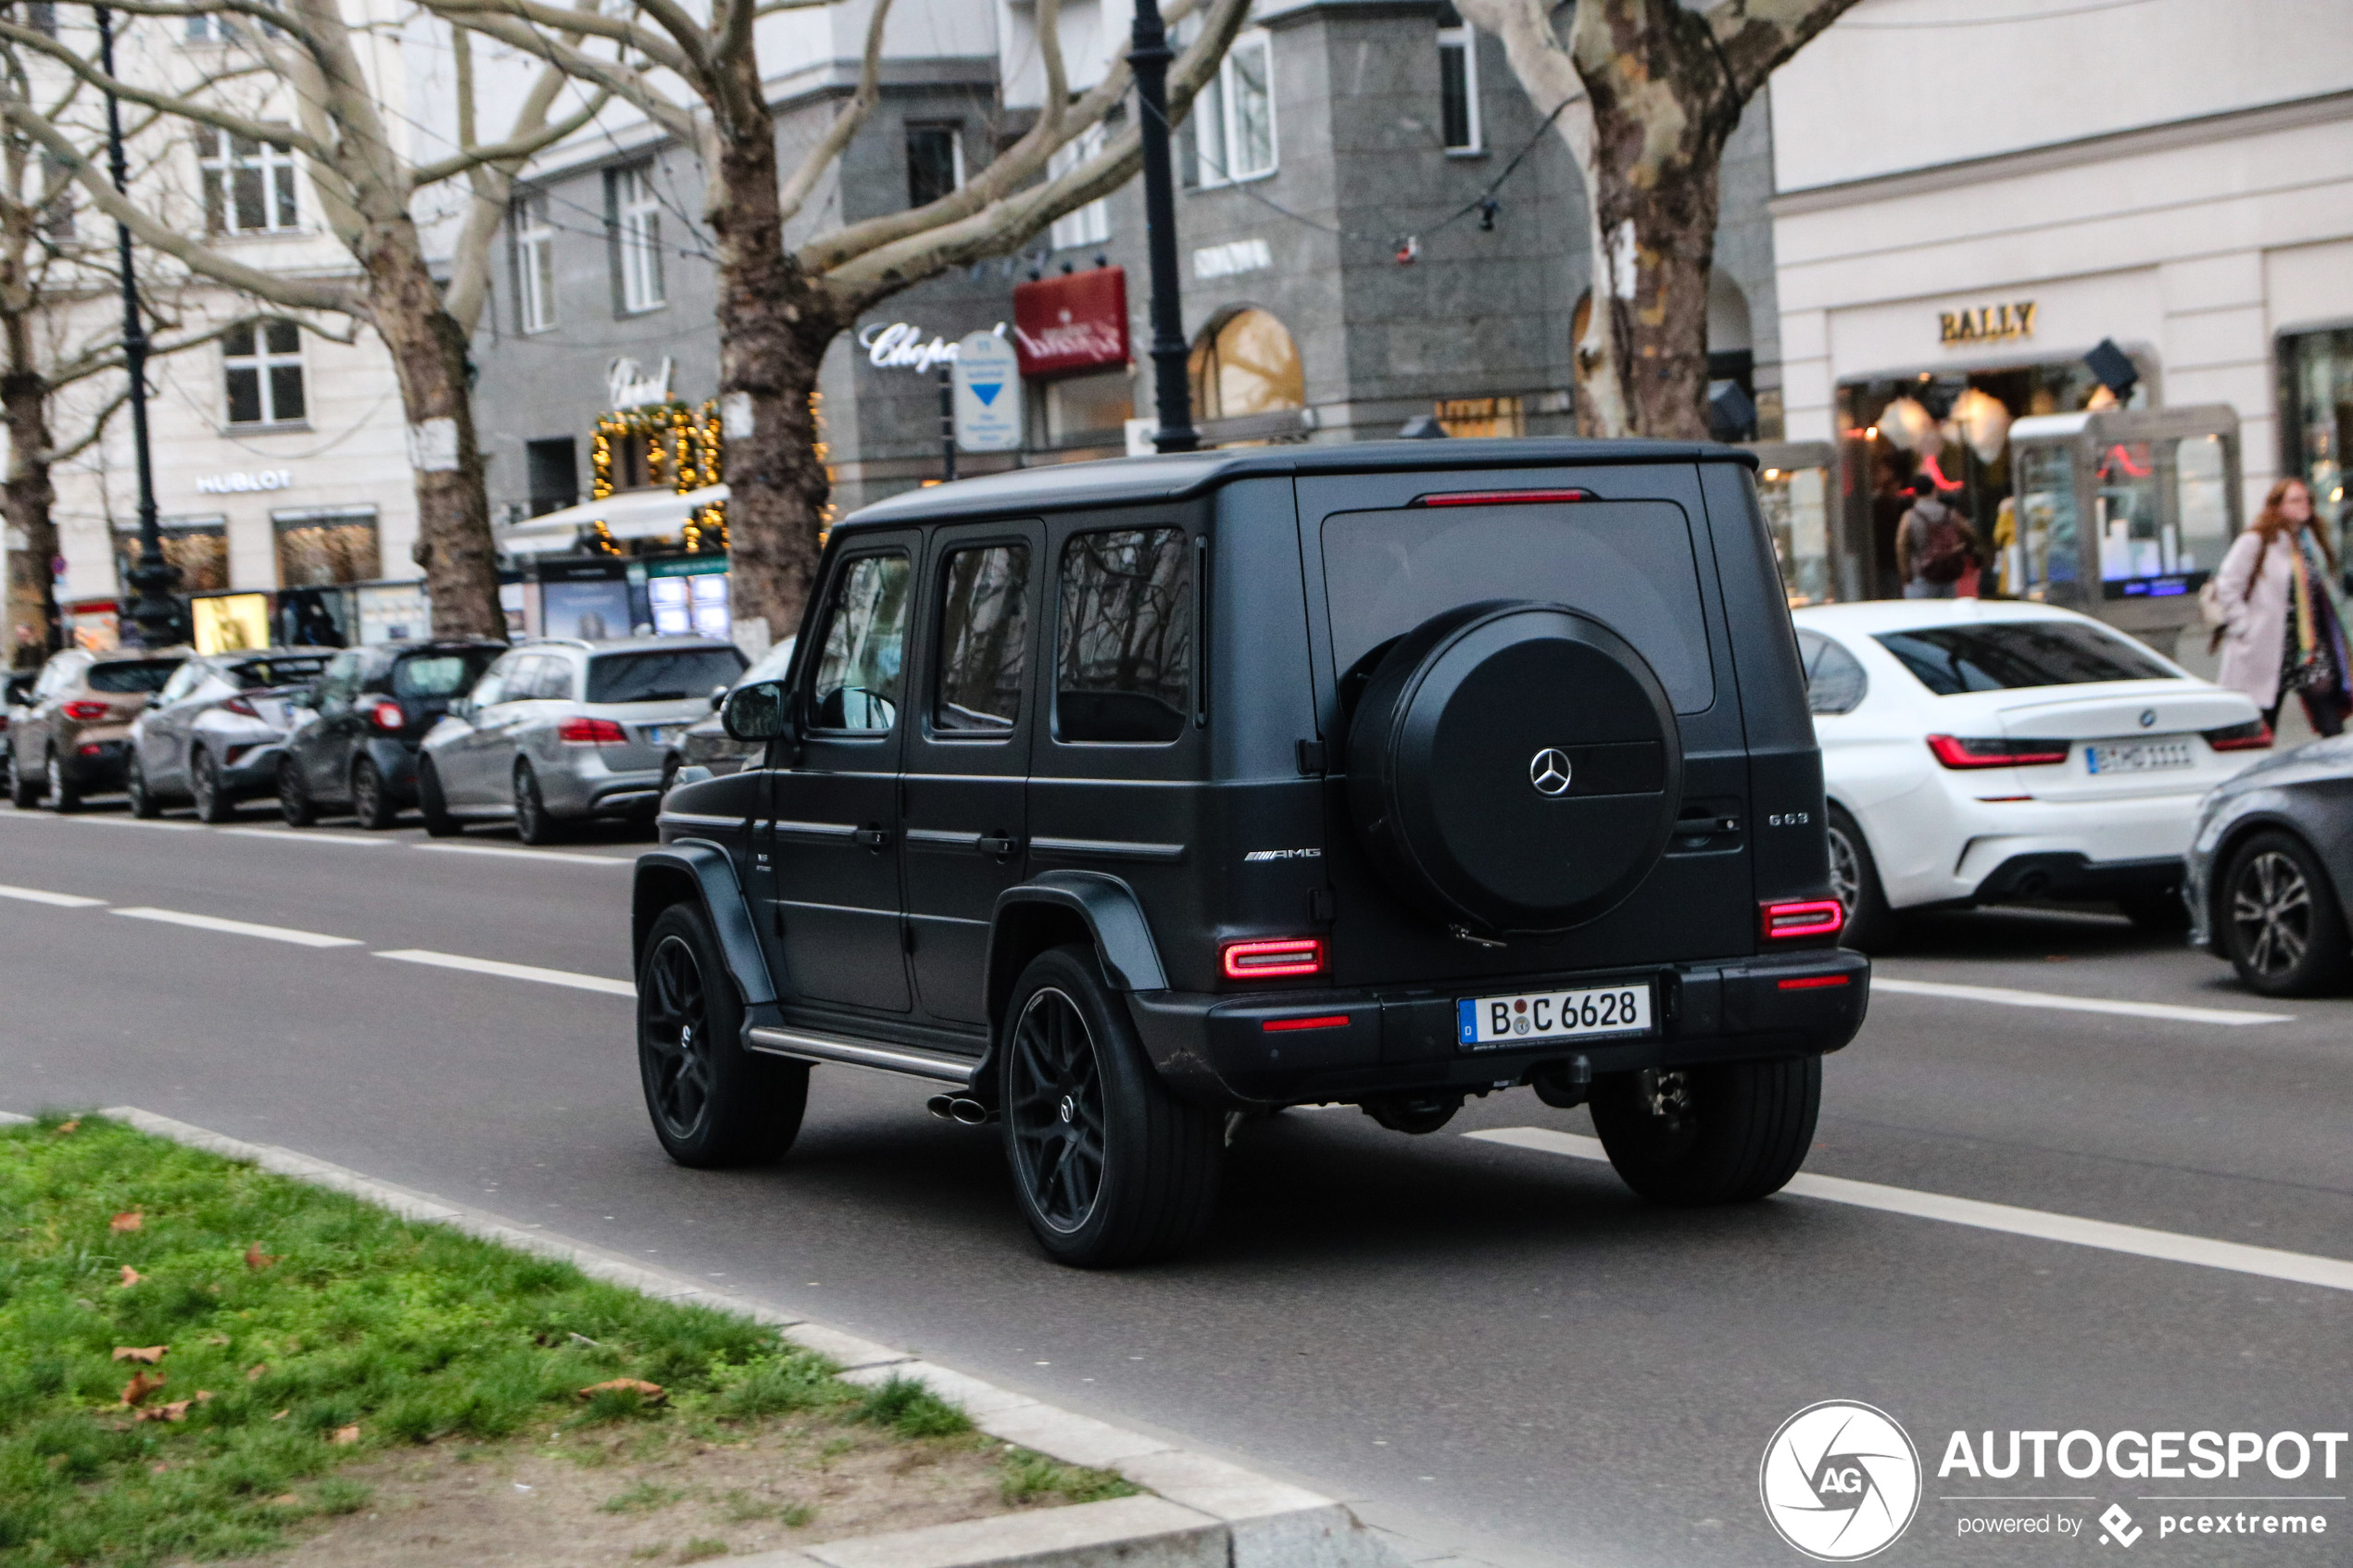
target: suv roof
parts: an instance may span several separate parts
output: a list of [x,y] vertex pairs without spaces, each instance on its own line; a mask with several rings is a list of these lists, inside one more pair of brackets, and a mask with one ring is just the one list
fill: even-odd
[[1458,441],[1403,440],[1250,448],[1121,458],[1021,470],[907,492],[862,508],[836,525],[835,532],[1020,509],[1182,498],[1244,476],[1418,470],[1485,470],[1517,467],[1713,461],[1759,466],[1753,452],[1713,444],[1639,440],[1485,439]]

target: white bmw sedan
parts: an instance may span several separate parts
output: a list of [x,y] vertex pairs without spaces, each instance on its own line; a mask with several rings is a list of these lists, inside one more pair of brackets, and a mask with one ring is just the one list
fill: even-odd
[[2197,679],[2128,636],[2070,611],[2025,603],[1960,599],[1882,601],[1804,608],[1793,612],[1825,771],[1832,885],[1848,910],[1849,945],[1882,948],[1892,938],[1894,910],[2046,898],[2112,902],[2144,927],[2178,930],[2187,922],[2179,890],[2200,797],[2272,744],[2251,699]]

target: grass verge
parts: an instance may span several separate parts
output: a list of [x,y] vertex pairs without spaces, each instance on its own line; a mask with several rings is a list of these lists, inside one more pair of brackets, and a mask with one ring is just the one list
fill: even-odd
[[[912,1381],[853,1387],[827,1363],[745,1318],[653,1299],[446,1228],[405,1222],[362,1202],[87,1117],[0,1129],[0,1564],[145,1563],[263,1553],[400,1506],[407,1477],[561,1458],[611,1474],[589,1519],[652,1515],[806,1531],[831,1505],[778,1495],[773,1477],[804,1474],[816,1499],[835,1467],[864,1463],[875,1496],[921,1471],[935,1504],[968,1517],[1003,1507],[1093,1499],[1135,1490],[1112,1474],[1069,1468],[975,1435],[963,1411]],[[755,1451],[774,1461],[756,1494],[697,1479],[720,1455]],[[720,1556],[727,1538],[694,1534],[670,1561]]]

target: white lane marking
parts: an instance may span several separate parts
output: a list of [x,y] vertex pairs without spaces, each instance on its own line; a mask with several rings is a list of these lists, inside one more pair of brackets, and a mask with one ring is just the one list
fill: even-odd
[[434,843],[417,843],[410,847],[420,850],[583,863],[628,866],[635,864],[634,858],[629,858],[482,845],[466,845]]
[[0,885],[0,897],[62,908],[80,908],[101,907],[107,902],[103,899],[15,886]]
[[[2353,1261],[2298,1253],[1831,1176],[1799,1173],[1783,1190],[1792,1195],[2051,1241],[2062,1242],[2136,1256],[2243,1273],[2328,1288],[2353,1291]],[[1607,1160],[1599,1139],[1530,1127],[1472,1131],[1465,1137],[1588,1160]]]
[[375,956],[397,960],[564,986],[620,996],[635,997],[637,989],[633,982],[540,967],[422,950],[380,950]]
[[116,825],[134,828],[168,831],[202,831],[203,825],[195,822],[141,819],[124,816],[77,815],[59,819],[94,825]]
[[116,915],[226,934],[257,937],[312,947],[355,947],[362,944],[357,939],[161,909],[141,907],[113,909]]
[[315,833],[288,830],[248,827],[224,827],[219,830],[223,834],[299,843],[378,847],[398,842],[390,838],[346,834]]
[[1870,981],[1873,991],[2019,1007],[2150,1018],[2234,1026],[2245,1026],[2293,1021],[2294,1015],[2078,997],[2012,988],[1897,979],[1875,973]]

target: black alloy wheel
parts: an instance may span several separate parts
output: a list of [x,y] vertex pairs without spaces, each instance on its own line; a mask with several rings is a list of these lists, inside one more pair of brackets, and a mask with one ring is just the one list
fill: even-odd
[[420,811],[427,835],[436,838],[457,836],[462,830],[462,824],[449,813],[446,795],[432,758],[421,758],[418,768],[417,789]]
[[355,765],[351,776],[350,789],[355,817],[359,827],[371,831],[382,831],[394,827],[399,812],[376,764],[363,756]]
[[82,802],[80,791],[65,775],[62,759],[53,748],[47,754],[44,771],[47,805],[52,811],[63,814],[78,811]]
[[135,753],[127,771],[125,794],[132,817],[144,820],[153,819],[160,815],[160,806],[148,788],[142,761]]
[[317,806],[301,776],[299,766],[292,757],[280,760],[277,771],[277,792],[282,817],[289,826],[300,828],[314,825],[318,816]]
[[1123,999],[1110,989],[1092,947],[1068,946],[1040,954],[1025,968],[1010,999],[997,1052],[1004,1146],[1020,1207],[1043,1249],[1057,1261],[1077,1267],[1114,1267],[1168,1258],[1191,1246],[1206,1230],[1214,1212],[1225,1138],[1225,1116],[1177,1098],[1164,1086],[1138,1038]]
[[1818,1110],[1821,1071],[1818,1056],[1787,1060],[1596,1075],[1590,1098],[1591,1117],[1612,1164],[1629,1187],[1645,1199],[1677,1207],[1750,1201],[1778,1191],[1796,1173],[1811,1145]]
[[230,822],[234,814],[233,803],[220,785],[218,762],[208,749],[198,748],[192,755],[190,762],[190,790],[196,816],[200,822],[217,824]]
[[513,783],[513,803],[518,835],[526,845],[542,846],[555,842],[558,836],[557,824],[548,812],[534,771],[528,762],[519,760],[516,765]]
[[2235,852],[2224,879],[2221,911],[2227,951],[2242,980],[2254,991],[2271,997],[2303,997],[2327,993],[2342,986],[2353,963],[2348,956],[2347,923],[2325,870],[2302,839],[2276,830],[2257,835]]
[[638,1050],[643,1091],[658,1139],[675,1161],[691,1167],[714,1168],[774,1160],[786,1152],[796,1137],[805,1110],[808,1064],[751,1054],[741,1046],[742,1007],[706,918],[695,905],[673,905],[658,916],[648,936],[638,972]]
[[1831,892],[1845,912],[1840,945],[1861,951],[1883,953],[1894,948],[1894,922],[1868,841],[1853,817],[1835,804],[1826,811],[1825,832]]

